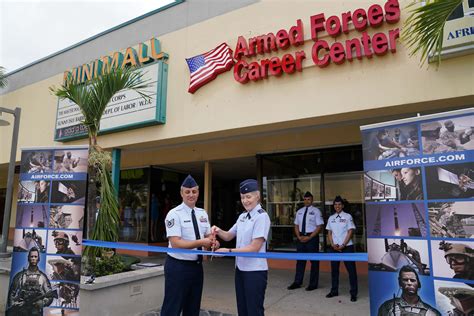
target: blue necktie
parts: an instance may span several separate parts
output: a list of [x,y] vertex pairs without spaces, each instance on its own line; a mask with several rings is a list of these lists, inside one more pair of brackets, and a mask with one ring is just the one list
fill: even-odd
[[305,210],[305,212],[303,217],[302,226],[302,230],[301,232],[304,236],[306,233],[306,219],[309,206],[307,206]]
[[[193,208],[191,212],[192,218],[192,219],[195,235],[196,240],[202,239],[201,238],[197,222],[194,209]],[[202,255],[198,255],[198,259],[197,262],[200,263],[202,262]],[[201,250],[202,250],[202,247],[199,247],[196,249]]]

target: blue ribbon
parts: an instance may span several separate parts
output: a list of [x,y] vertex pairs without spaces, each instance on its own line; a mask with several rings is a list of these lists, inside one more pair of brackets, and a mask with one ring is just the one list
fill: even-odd
[[91,240],[83,240],[83,245],[85,246],[122,249],[128,250],[167,253],[176,253],[210,255],[219,256],[242,257],[261,258],[283,260],[308,260],[331,261],[355,261],[368,262],[368,253],[303,253],[273,252],[260,253],[254,252],[233,252],[229,253],[194,250],[163,247],[138,244],[111,242]]

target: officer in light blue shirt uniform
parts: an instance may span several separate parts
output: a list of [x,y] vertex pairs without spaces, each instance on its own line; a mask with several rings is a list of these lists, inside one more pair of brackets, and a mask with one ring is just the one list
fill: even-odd
[[[165,293],[161,313],[164,316],[178,316],[182,314],[184,316],[198,316],[200,312],[200,308],[203,285],[202,255],[179,253],[169,253],[166,260],[165,267]],[[210,225],[207,213],[205,210],[196,207],[196,203],[199,195],[199,188],[195,180],[189,174],[182,184],[180,193],[183,201],[180,205],[170,210],[166,217],[165,222],[167,234],[169,241],[169,248],[193,249],[196,250],[209,249],[215,242],[210,235]]]
[[[320,210],[312,205],[313,201],[313,195],[309,192],[304,193],[304,207],[298,210],[295,217],[294,225],[294,231],[297,238],[297,253],[315,253],[319,252],[319,240],[318,236],[323,226],[324,222]],[[294,281],[287,289],[291,290],[296,289],[301,287],[303,281],[306,264],[306,260],[298,260],[296,264],[296,271]],[[306,291],[311,291],[318,288],[319,272],[319,261],[313,259],[311,263],[310,280],[309,284],[306,288]]]
[[[328,231],[328,240],[331,248],[331,252],[348,253],[354,252],[354,247],[352,237],[356,227],[355,226],[351,215],[343,211],[344,205],[344,201],[340,196],[336,196],[333,203],[335,213],[329,217],[326,227]],[[349,276],[351,301],[356,302],[358,290],[356,266],[354,261],[343,261]],[[332,285],[330,293],[325,296],[329,298],[338,296],[339,274],[340,261],[331,261],[331,273]]]
[[[236,249],[222,248],[218,249],[218,252],[256,252],[265,253],[267,240],[270,227],[270,219],[267,213],[262,208],[260,204],[260,193],[258,189],[257,181],[253,179],[244,180],[240,185],[240,192],[242,204],[246,211],[242,213],[229,231],[224,231],[214,225],[211,231],[224,240],[229,241],[236,238]],[[263,258],[255,258],[241,257],[237,256],[236,261],[235,284],[238,313],[239,316],[259,315],[264,315],[264,305],[265,293],[267,282],[268,269],[267,260]]]

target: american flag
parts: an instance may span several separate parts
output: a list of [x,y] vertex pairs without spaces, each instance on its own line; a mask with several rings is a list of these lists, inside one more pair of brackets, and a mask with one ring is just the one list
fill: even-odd
[[233,52],[226,43],[223,43],[208,52],[186,59],[190,72],[190,83],[188,91],[189,93],[193,93],[202,86],[216,78],[219,74],[230,70],[234,62],[232,56]]

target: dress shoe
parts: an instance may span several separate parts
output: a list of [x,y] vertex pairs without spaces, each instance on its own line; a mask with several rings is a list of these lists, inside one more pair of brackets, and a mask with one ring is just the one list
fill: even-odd
[[357,296],[353,296],[352,294],[350,301],[351,299],[351,302],[356,302],[357,300]]
[[334,297],[339,295],[337,294],[339,293],[332,292],[329,293],[325,296],[328,298]]
[[301,287],[301,285],[294,283],[291,284],[291,285],[286,288],[289,290],[297,289]]
[[317,286],[309,286],[304,290],[308,291],[312,291],[318,288]]

